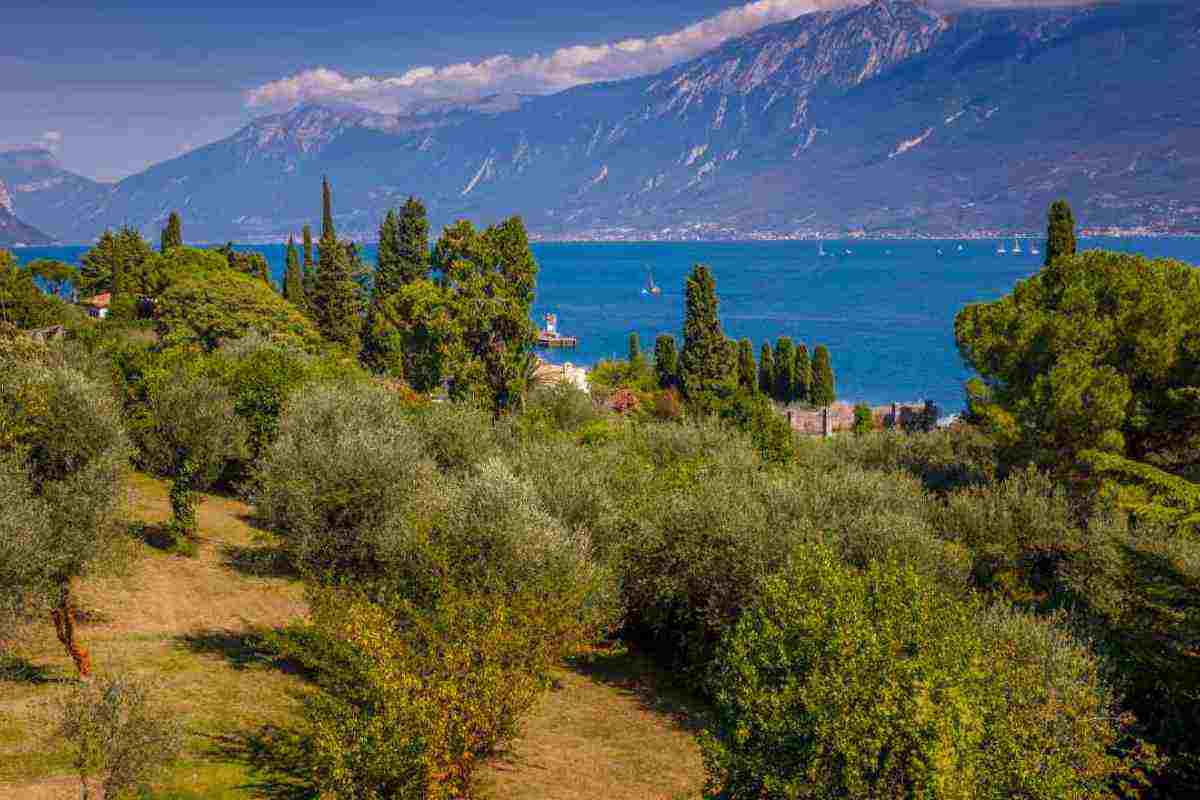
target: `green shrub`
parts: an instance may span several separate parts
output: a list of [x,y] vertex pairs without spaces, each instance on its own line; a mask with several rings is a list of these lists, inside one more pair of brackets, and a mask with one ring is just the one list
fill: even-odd
[[262,519],[284,538],[295,562],[314,571],[366,576],[378,574],[392,554],[386,541],[410,512],[434,516],[443,502],[436,466],[424,453],[424,440],[395,394],[372,384],[317,384],[295,397],[285,406],[275,441],[267,449],[258,466],[252,498]]
[[908,567],[876,562],[863,573],[845,567],[831,551],[816,547],[786,573],[767,580],[760,601],[746,611],[718,653],[709,678],[717,707],[716,725],[704,742],[708,797],[758,799],[807,797],[1078,798],[1109,796],[1108,782],[1123,773],[1118,759],[1108,753],[1122,734],[1092,656],[1047,625],[1017,616],[986,613],[976,602],[949,595]]
[[173,284],[158,299],[155,309],[155,319],[160,337],[169,344],[195,344],[210,351],[227,341],[238,340],[254,332],[273,340],[290,342],[302,347],[317,347],[320,343],[320,336],[311,322],[263,281],[231,270],[225,270],[185,278]]
[[767,461],[777,463],[786,463],[794,457],[796,448],[792,429],[784,416],[780,414],[766,396],[753,391],[740,391],[722,404],[719,413],[721,419],[749,436]]
[[518,737],[521,721],[548,687],[552,670],[572,644],[548,637],[540,622],[549,616],[536,595],[524,593],[504,598],[449,590],[431,608],[398,603],[385,608],[337,593],[314,603],[313,616],[325,670],[320,673],[321,690],[305,700],[303,740],[308,746],[303,770],[320,796],[407,800],[445,800],[473,796],[476,771],[485,759]]
[[497,450],[497,436],[492,416],[489,412],[465,403],[436,403],[414,409],[411,414],[411,422],[421,438],[421,446],[425,454],[436,462],[441,469],[448,471],[464,470],[480,462]]
[[283,407],[290,397],[302,387],[316,381],[354,380],[365,379],[365,375],[355,362],[328,352],[316,356],[285,342],[273,342],[256,334],[221,347],[211,359],[218,378],[230,394],[235,412],[246,424],[248,431],[249,460],[256,460],[275,437]]
[[523,416],[534,419],[545,419],[556,431],[573,432],[598,418],[600,412],[596,408],[589,395],[568,382],[560,382],[552,385],[539,386],[531,392]]
[[857,435],[862,435],[870,432],[874,430],[874,421],[872,411],[869,405],[863,403],[855,404],[854,411],[853,433]]
[[872,436],[850,437],[837,437],[807,441],[800,451],[801,460],[814,466],[856,464],[862,467],[887,471],[904,470],[916,476],[931,490],[941,492],[964,486],[983,484],[994,479],[997,473],[995,445],[991,438],[974,428],[965,427],[955,430],[942,430],[925,433],[907,433],[890,430]]
[[146,684],[130,676],[111,676],[73,686],[59,702],[55,734],[66,741],[71,751],[72,765],[81,783],[81,797],[88,797],[88,784],[98,779],[105,799],[128,800],[143,796],[149,782],[172,764],[180,754],[183,730],[175,720],[155,707]]
[[973,578],[980,587],[1000,592],[1013,602],[1040,603],[1061,595],[1060,571],[1073,559],[1089,557],[1084,551],[1109,546],[1112,538],[1100,535],[1099,528],[1105,520],[1100,515],[1093,518],[1094,536],[1080,529],[1065,490],[1048,476],[1030,468],[997,483],[958,490],[947,495],[944,503],[931,506],[934,524],[944,538],[961,543],[971,552]]

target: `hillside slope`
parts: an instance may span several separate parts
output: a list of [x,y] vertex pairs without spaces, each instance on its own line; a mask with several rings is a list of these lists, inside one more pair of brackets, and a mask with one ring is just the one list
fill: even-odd
[[[183,558],[139,542],[140,558],[127,578],[86,581],[82,603],[87,612],[82,634],[99,671],[129,670],[155,682],[158,700],[175,714],[189,732],[185,753],[154,796],[190,800],[249,800],[253,777],[244,762],[217,751],[219,737],[251,735],[260,725],[286,723],[307,684],[294,668],[274,661],[262,639],[264,632],[297,621],[307,613],[302,586],[282,564],[274,537],[252,527],[252,509],[236,500],[208,495],[198,507],[201,544],[197,558]],[[563,670],[560,687],[545,697],[510,754],[488,766],[484,777],[493,798],[579,800],[603,796],[623,800],[694,793],[703,781],[698,746],[677,702],[654,690],[646,665],[618,652]],[[70,800],[80,796],[65,748],[47,735],[49,704],[68,687],[73,671],[48,621],[34,629],[9,663],[0,652],[0,800]],[[149,533],[171,516],[166,484],[137,474],[130,483],[128,516],[146,525]]]

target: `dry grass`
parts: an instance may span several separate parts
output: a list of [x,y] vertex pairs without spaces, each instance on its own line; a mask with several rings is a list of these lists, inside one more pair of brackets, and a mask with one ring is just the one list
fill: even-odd
[[589,797],[610,800],[669,800],[698,797],[702,786],[702,769],[695,734],[702,720],[700,706],[687,695],[660,684],[652,667],[621,649],[597,653],[560,675],[560,685],[543,700],[514,749],[488,766],[482,781],[488,796],[513,800],[582,800]]
[[[98,671],[129,670],[156,681],[161,702],[179,716],[190,734],[188,752],[155,794],[158,798],[220,800],[251,797],[243,787],[250,778],[243,766],[222,760],[212,754],[213,737],[286,720],[305,682],[273,662],[258,646],[258,631],[279,627],[306,614],[302,589],[278,557],[272,537],[253,528],[248,506],[225,497],[207,497],[199,509],[201,545],[197,558],[183,558],[144,544],[130,575],[85,584],[83,603],[88,620],[81,631]],[[493,798],[580,800],[587,798],[673,798],[698,794],[701,770],[690,716],[669,692],[656,690],[648,678],[652,671],[623,652],[602,654],[563,673],[560,687],[545,699],[514,751],[488,769],[485,785]],[[72,665],[47,624],[33,629],[18,653],[29,667],[24,678],[0,677],[0,800],[54,800],[79,797],[64,749],[47,737],[47,707],[73,677]],[[137,474],[130,483],[129,517],[146,523],[151,531],[170,516],[165,483]]]

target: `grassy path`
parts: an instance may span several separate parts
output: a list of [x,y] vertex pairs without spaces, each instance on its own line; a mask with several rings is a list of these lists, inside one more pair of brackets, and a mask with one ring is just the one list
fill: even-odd
[[[207,497],[199,509],[201,545],[197,558],[182,558],[144,544],[129,577],[86,583],[82,602],[88,618],[81,631],[98,671],[121,669],[150,677],[157,683],[159,699],[181,718],[190,734],[188,752],[157,792],[157,798],[221,800],[251,797],[242,788],[248,777],[243,766],[218,760],[208,753],[212,736],[250,729],[265,722],[286,721],[295,693],[306,690],[300,678],[280,670],[257,646],[258,632],[301,618],[306,612],[301,586],[282,569],[270,536],[252,528],[248,506],[224,497]],[[697,794],[700,782],[699,756],[683,707],[659,696],[643,677],[649,673],[637,661],[619,653],[600,656],[563,673],[560,687],[545,698],[519,743],[486,771],[487,792],[496,798],[581,800],[585,798],[673,798]],[[47,705],[73,677],[73,669],[48,624],[36,627],[18,651],[27,668],[21,673],[0,673],[0,800],[45,800],[79,797],[64,750],[46,736]],[[165,484],[140,475],[130,481],[129,517],[153,527],[170,517]]]

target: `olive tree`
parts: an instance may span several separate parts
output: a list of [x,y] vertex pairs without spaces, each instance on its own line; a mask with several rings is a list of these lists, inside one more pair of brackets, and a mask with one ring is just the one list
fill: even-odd
[[105,800],[119,800],[137,797],[151,779],[178,756],[182,742],[182,729],[176,721],[155,706],[148,685],[130,676],[107,676],[97,681],[78,684],[59,700],[56,734],[66,741],[72,756],[72,765],[80,780],[82,798],[89,798],[89,783],[99,780]]
[[82,677],[91,671],[90,655],[76,635],[76,606],[79,579],[111,563],[122,551],[123,535],[117,523],[121,485],[131,452],[115,404],[106,388],[71,368],[11,362],[0,363],[0,611],[8,619],[0,633],[33,614],[49,612],[58,636]]
[[233,461],[244,457],[247,451],[246,423],[235,413],[233,401],[225,387],[210,377],[191,373],[185,369],[177,369],[153,388],[150,398],[148,424],[138,432],[143,461],[156,471],[172,478],[170,497],[173,514],[173,529],[176,536],[193,537],[196,531],[196,492],[210,488]]

